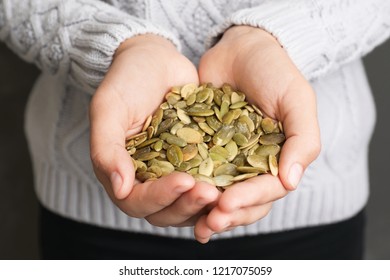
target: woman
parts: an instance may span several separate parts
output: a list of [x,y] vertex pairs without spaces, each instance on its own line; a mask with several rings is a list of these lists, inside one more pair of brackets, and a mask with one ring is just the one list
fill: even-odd
[[[362,212],[368,197],[367,150],[375,119],[375,109],[360,58],[389,37],[389,5],[387,1],[284,1],[150,1],[122,0],[110,1],[82,0],[18,1],[0,0],[0,38],[25,60],[36,63],[43,71],[32,92],[26,113],[26,129],[34,166],[36,192],[42,205],[42,252],[44,258],[269,258],[341,259],[362,258],[364,216]],[[280,156],[280,177],[260,176],[238,184],[222,194],[206,183],[197,183],[187,174],[175,173],[154,182],[140,184],[134,181],[134,171],[124,145],[125,138],[139,131],[146,118],[155,110],[170,87],[190,83],[212,82],[217,86],[227,82],[246,93],[249,100],[259,106],[266,114],[283,122],[287,139]],[[365,134],[361,136],[361,126],[365,127]]]

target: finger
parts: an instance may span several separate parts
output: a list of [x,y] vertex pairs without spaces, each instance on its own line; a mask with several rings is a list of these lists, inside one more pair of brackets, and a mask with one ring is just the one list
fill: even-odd
[[271,209],[272,202],[270,202],[265,204],[261,205],[242,208],[238,210],[233,212],[227,213],[219,209],[218,207],[214,209],[208,214],[206,222],[208,227],[214,232],[223,232],[229,228],[233,228],[239,226],[243,226],[251,224],[261,219],[267,215]]
[[194,233],[197,240],[202,243],[207,243],[212,235],[226,231],[232,230],[238,226],[242,226],[249,225],[265,217],[270,211],[272,206],[272,202],[266,204],[258,206],[254,206],[240,209],[234,212],[228,213],[221,211],[218,207],[213,209],[210,213],[206,216],[201,217],[196,224],[194,229]]
[[273,176],[269,174],[265,174],[263,175],[257,176],[238,183],[226,189],[222,195],[218,203],[218,209],[227,213],[231,213],[243,208],[261,205],[274,201],[283,197],[288,193],[278,177]]
[[132,188],[134,180],[134,168],[129,155],[125,148],[125,137],[127,122],[126,108],[123,107],[122,102],[109,92],[97,92],[90,105],[90,121],[91,125],[90,138],[90,150],[91,158],[96,175],[99,180],[104,186],[108,192],[113,192],[116,199],[123,199],[128,196]]
[[219,52],[217,55],[214,47],[207,52],[203,55],[200,61],[198,69],[200,83],[211,83],[215,86],[219,87],[223,85],[224,83],[228,83],[234,87],[235,87],[234,80],[230,77],[233,77],[230,70],[223,66],[227,65],[226,58],[222,57]]
[[135,185],[130,195],[123,200],[119,201],[117,204],[125,213],[133,217],[143,218],[159,211],[169,206],[177,200],[181,195],[194,187],[195,181],[191,175],[180,172],[175,172],[153,181],[148,181],[144,183]]
[[[286,141],[283,146],[281,153],[279,167],[279,175],[284,186],[289,190],[294,190],[297,186],[306,168],[318,155],[320,151],[320,135],[316,107],[316,100],[314,92],[308,84],[303,88],[301,83],[298,89],[292,87],[289,89],[290,93],[286,94],[279,107],[285,135],[286,135]],[[305,99],[305,102],[300,101]]]
[[207,215],[203,215],[205,216],[201,216],[195,225],[194,229],[194,233],[195,239],[199,242],[203,244],[207,243],[211,237],[214,233],[208,226],[207,223]]
[[[182,224],[182,226],[188,225],[189,219],[194,216],[195,216],[209,204],[217,200],[221,193],[213,186],[203,182],[198,182],[192,189],[188,191],[184,194],[176,201],[170,206],[165,208],[158,212],[146,217],[149,223],[158,226],[166,226],[177,225]],[[187,223],[183,223],[187,221]]]

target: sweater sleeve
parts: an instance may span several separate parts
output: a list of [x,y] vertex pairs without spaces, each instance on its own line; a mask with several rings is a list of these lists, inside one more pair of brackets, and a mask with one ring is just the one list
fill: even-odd
[[209,47],[215,43],[225,30],[234,25],[247,25],[264,29],[274,35],[285,49],[297,67],[308,80],[312,80],[338,68],[342,65],[365,55],[388,38],[390,33],[390,0],[355,0],[351,1],[343,0],[289,0],[271,1],[267,0],[254,7],[237,11],[228,17],[225,22],[218,26],[211,32],[208,43]]
[[112,6],[96,0],[0,0],[0,41],[4,41],[15,53],[28,62],[33,62],[41,69],[54,75],[58,75],[69,83],[92,93],[100,83],[111,64],[113,55],[118,46],[126,39],[141,34],[150,33],[162,36],[170,40],[180,49],[179,42],[172,34],[149,22],[129,15]]

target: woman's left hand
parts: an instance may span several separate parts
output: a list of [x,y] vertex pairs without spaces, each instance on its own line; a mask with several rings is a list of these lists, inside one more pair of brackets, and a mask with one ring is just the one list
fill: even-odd
[[272,202],[283,197],[296,188],[306,168],[319,154],[321,145],[317,116],[315,94],[310,85],[295,66],[287,54],[274,37],[262,29],[246,26],[236,26],[227,30],[221,39],[215,46],[205,53],[200,62],[199,69],[200,82],[211,82],[218,87],[225,82],[246,93],[248,101],[255,104],[268,116],[282,122],[286,139],[281,152],[279,167],[279,176],[275,177],[269,174],[258,176],[231,186],[222,194],[217,204],[208,215],[202,216],[195,225],[194,233],[197,240],[202,243],[206,243],[213,234],[233,229],[238,226],[251,224],[266,216],[271,209]]

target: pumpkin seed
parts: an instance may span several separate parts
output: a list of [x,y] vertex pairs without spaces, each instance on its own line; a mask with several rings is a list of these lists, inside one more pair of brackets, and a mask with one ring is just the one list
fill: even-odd
[[188,161],[194,158],[198,153],[198,149],[196,145],[195,144],[191,144],[186,146],[182,149],[183,157],[183,161]]
[[240,101],[236,102],[231,105],[230,104],[230,109],[236,109],[245,107],[247,104],[247,102],[243,101]]
[[146,120],[142,129],[142,131],[146,131],[146,130],[149,126],[151,122],[152,118],[152,115],[149,115],[149,116]]
[[259,142],[263,145],[281,144],[282,143],[285,141],[285,135],[281,133],[276,134],[272,133],[273,134],[265,134],[260,136]]
[[195,144],[204,142],[203,141],[203,138],[201,134],[196,130],[188,127],[185,127],[178,129],[176,134],[178,134],[176,135],[187,142],[185,143],[191,144],[195,143]]
[[156,178],[157,178],[157,175],[156,174],[151,172],[143,171],[144,172],[140,172],[136,173],[136,178],[142,182],[144,182],[151,179]]
[[278,165],[276,157],[273,155],[269,155],[269,167],[271,171],[271,173],[273,176],[277,176],[278,174]]
[[270,145],[259,145],[259,147],[255,150],[255,154],[261,156],[268,157],[266,156],[272,155],[276,156],[280,151],[280,146],[276,144],[272,144]]
[[232,179],[233,182],[244,181],[244,180],[258,176],[259,173],[255,173],[257,172],[253,173],[246,173],[238,175],[233,178]]
[[214,176],[225,175],[223,174],[235,176],[238,175],[237,166],[231,163],[226,163],[217,167],[214,171]]
[[182,121],[183,124],[187,124],[191,123],[191,119],[190,118],[185,112],[185,111],[179,108],[177,110],[177,114],[178,118]]
[[266,134],[272,133],[273,132],[275,128],[275,124],[272,119],[271,119],[267,117],[268,118],[264,118],[261,123],[261,126],[263,130]]
[[236,133],[235,135],[234,133],[233,139],[235,143],[239,146],[244,146],[248,144],[248,139],[241,133]]
[[215,186],[215,183],[213,179],[207,176],[200,174],[195,174],[194,176],[193,174],[194,179],[198,182],[205,182],[211,185]]
[[227,159],[229,162],[233,161],[233,159],[237,156],[238,152],[238,148],[237,143],[231,140],[225,146],[225,148],[228,152],[229,153]]
[[197,87],[195,84],[191,83],[189,84],[187,84],[182,87],[180,91],[181,97],[185,98],[184,99],[190,94],[194,92]]
[[252,155],[247,157],[247,160],[250,165],[254,167],[261,168],[262,170],[269,171],[268,158],[256,155]]
[[213,160],[209,157],[203,161],[199,166],[199,174],[200,174],[211,177],[210,176],[212,175],[214,169],[214,165]]
[[160,154],[159,152],[154,152],[154,151],[152,152],[142,153],[139,155],[134,154],[133,156],[136,160],[143,161],[147,161],[149,160],[157,157],[161,155]]
[[235,130],[233,126],[227,125],[223,125],[215,134],[213,137],[213,143],[216,145],[224,146],[225,145],[232,139],[235,133]]
[[258,106],[247,104],[244,92],[234,91],[230,85],[225,84],[219,89],[208,83],[198,86],[192,83],[186,85],[173,87],[165,96],[165,100],[157,109],[153,115],[147,117],[142,127],[141,132],[126,139],[125,147],[132,159],[137,179],[143,182],[153,180],[169,174],[176,170],[190,174],[198,181],[205,182],[215,186],[221,191],[235,183],[269,172],[274,176],[278,176],[278,162],[281,146],[285,140],[282,123],[268,117],[264,117]]
[[225,187],[230,185],[234,182],[232,181],[234,177],[235,176],[229,175],[219,175],[214,177],[213,180],[214,181],[216,186]]
[[167,153],[167,158],[171,164],[172,164],[177,167],[183,162],[183,154],[180,148],[176,145],[172,145],[168,148]]
[[151,172],[155,174],[156,176],[157,177],[161,177],[163,172],[162,171],[160,167],[156,165],[153,165],[147,168],[147,172]]
[[176,145],[180,147],[185,147],[187,144],[187,142],[183,139],[180,137],[178,137],[169,133],[165,133],[167,132],[161,134],[161,139],[166,141],[167,143]]

